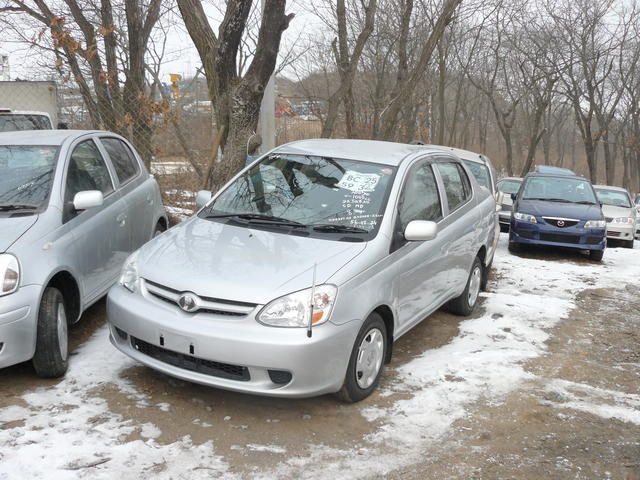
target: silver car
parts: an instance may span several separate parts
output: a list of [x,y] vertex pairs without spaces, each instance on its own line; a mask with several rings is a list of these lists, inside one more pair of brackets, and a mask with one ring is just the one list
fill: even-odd
[[158,232],[167,228],[167,221],[157,184],[129,143],[115,134],[93,131],[50,130],[0,133],[0,368],[32,359],[36,372],[43,377],[61,376],[68,366],[68,324],[77,321],[84,310],[103,296],[117,279],[125,259]]
[[630,193],[625,189],[620,187],[602,185],[593,185],[597,195],[602,205],[602,211],[605,217],[607,224],[607,238],[616,241],[621,241],[624,246],[628,248],[634,248],[634,239],[637,228],[637,213],[635,207],[632,202]]
[[512,194],[517,194],[523,181],[522,177],[505,177],[498,181],[497,188],[502,194],[501,210],[499,213],[499,219],[501,230],[508,231],[510,227],[513,203]]
[[440,148],[361,140],[306,140],[281,146],[244,169],[215,196],[199,193],[199,204],[206,204],[197,214],[141,248],[126,261],[120,281],[109,291],[107,305],[112,343],[124,353],[150,367],[185,380],[236,391],[275,396],[302,397],[338,392],[345,401],[358,401],[368,396],[377,386],[384,363],[390,360],[393,342],[445,303],[453,313],[469,315],[475,307],[495,230],[495,201],[488,190],[480,187],[460,158]]

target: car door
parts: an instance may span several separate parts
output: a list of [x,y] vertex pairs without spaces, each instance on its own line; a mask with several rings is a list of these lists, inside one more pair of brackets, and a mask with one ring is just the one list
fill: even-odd
[[[63,223],[67,224],[73,233],[76,264],[76,271],[80,273],[85,304],[100,296],[116,280],[122,264],[130,251],[128,233],[128,220],[126,214],[126,206],[115,186],[112,174],[93,139],[87,139],[74,146],[69,158],[65,175],[65,185]],[[73,200],[76,193],[89,190],[100,190],[104,197],[104,205],[83,211],[76,211],[73,207]]]
[[447,293],[448,261],[444,254],[447,244],[451,240],[446,232],[439,232],[435,239],[423,242],[406,242],[403,233],[410,220],[428,220],[440,223],[445,216],[440,192],[431,162],[427,160],[421,160],[410,168],[405,178],[402,192],[397,205],[395,238],[393,242],[391,255],[396,269],[395,284],[397,295],[398,328],[401,333],[422,319],[432,311],[439,307]]
[[443,221],[443,230],[448,230],[450,240],[446,251],[449,262],[449,283],[452,293],[459,294],[464,288],[468,279],[473,259],[477,253],[473,251],[474,240],[478,223],[479,215],[474,207],[472,187],[468,175],[460,163],[441,157],[435,165],[441,181],[448,210],[447,218]]
[[128,229],[131,252],[135,250],[148,241],[153,231],[153,198],[153,182],[145,182],[146,178],[136,156],[129,145],[121,139],[114,137],[102,136],[100,141],[111,162],[117,178],[122,198],[126,202],[130,224]]

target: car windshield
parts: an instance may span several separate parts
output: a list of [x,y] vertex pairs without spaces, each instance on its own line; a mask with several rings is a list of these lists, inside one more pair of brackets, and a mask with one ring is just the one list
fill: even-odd
[[618,207],[631,208],[631,205],[629,197],[626,192],[616,190],[604,189],[595,189],[599,200],[605,205],[616,206]]
[[510,194],[518,192],[522,182],[521,180],[500,180],[497,185],[498,190],[506,194]]
[[592,187],[588,181],[576,178],[564,177],[537,176],[526,179],[522,199],[527,200],[541,200],[572,203],[597,204],[597,200]]
[[28,130],[44,130],[53,129],[49,118],[43,115],[31,114],[0,114],[0,132],[4,132]]
[[492,191],[491,184],[491,179],[488,167],[485,165],[475,162],[467,160],[463,160],[466,166],[472,173],[478,183],[482,186]]
[[396,169],[393,167],[365,162],[324,157],[281,154],[273,154],[245,172],[226,188],[210,206],[201,212],[203,218],[229,218],[243,216],[243,220],[274,226],[296,227],[325,234],[350,233],[368,236],[376,232],[384,212],[386,202]]
[[53,179],[57,155],[58,147],[54,146],[0,146],[0,211],[32,209],[40,209],[48,199]]

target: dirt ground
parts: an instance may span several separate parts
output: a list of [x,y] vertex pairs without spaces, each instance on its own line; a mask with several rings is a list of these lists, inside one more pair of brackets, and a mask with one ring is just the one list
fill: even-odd
[[[485,395],[466,407],[466,414],[436,441],[416,444],[418,460],[386,473],[379,478],[408,479],[512,479],[608,479],[640,480],[640,422],[620,420],[615,409],[622,404],[640,415],[640,302],[638,277],[621,279],[618,288],[598,288],[597,277],[584,277],[585,287],[576,297],[574,310],[550,331],[545,354],[524,363],[528,378],[507,395]],[[392,409],[395,402],[411,394],[394,388],[400,368],[427,351],[444,346],[459,334],[461,318],[439,311],[406,335],[394,347],[394,358],[385,372],[379,392],[357,405],[340,404],[331,396],[301,400],[262,398],[218,390],[183,382],[140,366],[131,366],[120,374],[137,389],[137,395],[126,394],[114,384],[97,385],[91,394],[107,400],[109,413],[135,419],[137,425],[151,424],[158,428],[154,436],[137,427],[120,440],[123,444],[151,437],[159,445],[169,445],[187,436],[195,446],[213,439],[215,451],[228,464],[230,476],[259,478],[262,472],[273,472],[265,478],[292,478],[274,469],[286,459],[309,455],[309,443],[331,451],[346,450],[368,452],[370,436],[384,426],[384,419],[375,420],[364,414],[369,409]],[[0,410],[14,406],[25,406],[24,394],[52,386],[58,382],[37,379],[28,363],[0,370]],[[77,351],[105,322],[104,300],[87,311],[82,322],[71,329],[71,347]],[[522,255],[541,260],[580,264],[587,261],[578,256],[563,256],[545,252],[531,252]],[[0,420],[0,431],[22,427],[24,420]],[[167,466],[161,461],[149,466],[149,473],[163,474]],[[492,290],[510,281],[497,275],[490,281]],[[91,418],[92,426],[99,426],[106,418]],[[95,467],[88,465],[83,474],[90,476]],[[351,478],[348,469],[337,478]],[[12,447],[0,444],[0,465],[3,449]],[[594,415],[595,403],[600,413]]]

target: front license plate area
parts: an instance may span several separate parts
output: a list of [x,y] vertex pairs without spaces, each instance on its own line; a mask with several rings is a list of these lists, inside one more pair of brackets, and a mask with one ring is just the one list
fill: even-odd
[[164,348],[172,351],[189,355],[195,355],[195,346],[193,340],[189,337],[165,331],[160,331],[158,334],[158,345]]

